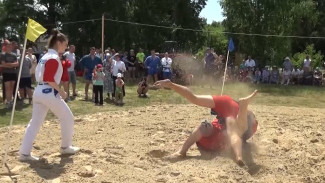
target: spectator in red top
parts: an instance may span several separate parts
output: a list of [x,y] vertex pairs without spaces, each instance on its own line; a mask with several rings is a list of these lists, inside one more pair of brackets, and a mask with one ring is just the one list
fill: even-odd
[[67,101],[71,100],[70,99],[69,94],[69,77],[68,68],[72,67],[71,66],[71,64],[70,60],[67,59],[65,55],[60,54],[61,61],[62,65],[63,71],[60,84],[60,89],[62,85],[64,89],[64,90],[67,94],[68,96],[66,100]]
[[238,103],[234,101],[231,97],[227,96],[195,95],[186,87],[173,83],[169,80],[163,80],[155,83],[154,85],[159,87],[170,88],[184,97],[192,103],[204,107],[210,108],[219,116],[212,123],[205,120],[197,127],[185,142],[180,150],[173,154],[171,158],[176,158],[186,156],[186,153],[191,146],[195,143],[197,143],[198,147],[208,150],[222,150],[230,145],[235,153],[236,162],[241,166],[245,165],[242,158],[242,143],[251,137],[257,131],[257,122],[253,113],[248,110],[248,105],[253,98],[258,93],[255,91],[248,97],[239,99]]

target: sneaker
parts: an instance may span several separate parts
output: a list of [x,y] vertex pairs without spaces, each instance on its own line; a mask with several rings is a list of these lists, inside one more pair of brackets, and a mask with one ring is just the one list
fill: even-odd
[[20,154],[19,159],[19,161],[23,162],[34,161],[38,161],[39,159],[40,158],[30,155],[26,155]]
[[70,154],[71,155],[76,153],[80,151],[80,148],[74,146],[70,146],[66,148],[65,149],[61,148],[61,155],[65,155]]

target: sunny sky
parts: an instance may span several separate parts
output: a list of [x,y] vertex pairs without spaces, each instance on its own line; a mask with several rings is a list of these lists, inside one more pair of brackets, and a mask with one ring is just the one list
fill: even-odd
[[200,16],[206,18],[207,18],[207,23],[210,24],[214,21],[220,21],[224,20],[224,18],[222,14],[222,9],[219,3],[219,0],[208,0],[207,3],[207,4],[203,10],[201,11]]

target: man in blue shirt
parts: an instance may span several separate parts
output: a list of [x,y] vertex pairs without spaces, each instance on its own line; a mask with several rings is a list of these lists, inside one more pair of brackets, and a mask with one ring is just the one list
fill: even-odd
[[100,58],[95,55],[95,47],[91,47],[90,50],[90,54],[83,57],[80,62],[82,67],[84,68],[84,72],[85,86],[85,100],[88,100],[88,92],[89,86],[92,82],[92,76],[93,70],[94,70],[96,65],[101,64],[102,64],[102,62]]
[[147,81],[149,84],[150,82],[150,77],[153,77],[154,81],[154,82],[158,81],[158,73],[159,69],[161,66],[161,62],[159,57],[157,56],[156,55],[155,50],[151,50],[151,56],[148,56],[145,61],[145,66],[148,72]]

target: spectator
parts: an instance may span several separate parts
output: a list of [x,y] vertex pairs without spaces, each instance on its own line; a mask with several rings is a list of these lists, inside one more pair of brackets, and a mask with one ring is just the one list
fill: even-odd
[[99,57],[100,58],[101,58],[102,52],[100,48],[96,48],[95,51],[95,56]]
[[300,81],[302,77],[301,72],[296,66],[295,67],[292,72],[291,75],[293,85],[294,84],[300,84]]
[[[75,51],[75,47],[74,45],[70,45],[69,47],[69,51],[68,51],[64,54],[66,57],[71,63],[71,67],[68,68],[69,82],[70,83],[72,84],[73,96],[75,97],[77,96],[76,87],[76,75],[75,70],[76,62]],[[67,95],[70,96],[69,89]]]
[[27,91],[27,95],[30,105],[32,102],[32,82],[30,70],[32,67],[32,62],[30,58],[26,56],[24,59],[22,68],[20,81],[19,86],[19,91],[21,100],[23,101],[26,95],[25,94],[25,90]]
[[247,68],[243,68],[245,69],[240,69],[239,74],[239,81],[241,82],[245,82],[248,72],[247,73]]
[[137,62],[138,64],[136,69],[137,75],[141,75],[139,74],[142,73],[142,75],[145,69],[144,66],[145,53],[144,55],[143,50],[142,48],[139,48],[139,51],[136,55]]
[[261,76],[262,76],[260,69],[256,68],[254,74],[254,81],[253,79],[254,83],[255,83],[259,84],[261,80]]
[[13,41],[11,42],[12,46],[12,53],[16,54],[16,55],[18,59],[19,60],[20,60],[21,52],[19,48],[19,46],[17,42],[15,41]]
[[[103,87],[104,83],[105,75],[103,71],[102,65],[100,64],[98,64],[95,68],[93,75],[92,73],[93,85],[93,91],[95,94],[95,103],[96,107],[98,105],[102,106],[103,104]],[[98,101],[98,93],[100,98]]]
[[147,81],[149,85],[150,81],[150,77],[153,77],[154,81],[154,82],[158,81],[158,70],[161,65],[160,57],[156,56],[155,50],[151,50],[151,56],[148,56],[145,61],[145,67],[147,68],[148,72]]
[[111,48],[109,47],[105,50],[104,59],[104,60],[108,57],[106,56],[111,56]]
[[2,66],[2,72],[3,80],[5,88],[6,102],[6,108],[8,108],[12,107],[12,99],[15,86],[17,79],[17,73],[19,65],[18,59],[16,54],[12,53],[12,47],[11,43],[7,40],[4,40],[3,46],[4,44],[5,48],[5,53],[0,55],[0,62]]
[[281,84],[284,85],[289,85],[291,76],[291,70],[284,69],[283,73],[282,74],[282,80]]
[[123,91],[124,86],[124,82],[122,78],[122,74],[120,73],[117,74],[117,79],[115,81],[116,88],[115,93],[116,104],[119,105],[123,105],[123,97],[124,95],[122,89]]
[[129,75],[131,80],[135,80],[136,66],[137,65],[136,60],[136,56],[133,49],[132,50],[131,48],[130,53],[128,56],[128,67]]
[[113,93],[114,87],[113,87],[112,70],[112,63],[113,61],[111,56],[109,55],[107,55],[105,61],[103,63],[103,71],[105,75],[104,84],[104,92],[107,93],[108,99],[110,99],[110,94],[114,99]]
[[161,63],[163,67],[163,79],[171,79],[172,73],[171,67],[172,63],[172,59],[168,56],[168,52],[166,52],[164,58],[162,58]]
[[215,58],[213,53],[212,52],[210,48],[207,48],[206,53],[206,55],[204,59],[204,72],[205,76],[212,76],[212,75],[214,71],[214,68],[213,70],[214,66],[213,65],[216,58]]
[[240,69],[245,69],[247,67],[245,65],[246,61],[244,59],[240,65]]
[[60,85],[60,89],[62,85],[64,90],[67,94],[67,97],[65,101],[66,101],[66,102],[70,100],[69,95],[69,77],[68,68],[72,67],[71,66],[71,64],[70,60],[67,59],[65,55],[61,55],[60,53],[61,58],[62,68],[63,70],[60,84],[59,87]]
[[[121,59],[124,63],[126,68],[126,72],[127,71],[129,71],[129,67],[128,56],[128,52],[126,51],[122,54],[122,52],[118,53],[120,54],[118,55],[123,55]],[[128,78],[127,74],[125,71],[124,75],[124,79]]]
[[283,67],[282,71],[288,70],[286,71],[292,71],[293,69],[293,65],[289,57],[286,57],[284,63],[283,62]]
[[37,59],[35,55],[33,54],[33,50],[32,48],[28,48],[28,55],[27,53],[26,58],[28,58],[31,62],[31,67],[30,69],[31,79],[34,83],[35,81],[35,71],[37,64]]
[[272,70],[270,74],[270,83],[273,84],[278,84],[279,82],[279,71],[277,67],[278,66],[273,66]]
[[139,81],[137,92],[139,97],[147,97],[146,93],[148,92],[149,86],[148,88],[147,78],[145,77],[144,76],[140,82]]
[[102,64],[102,62],[100,58],[96,56],[95,55],[95,47],[91,47],[90,49],[90,53],[89,55],[85,55],[80,62],[84,69],[85,88],[85,100],[88,100],[88,92],[89,86],[92,82],[92,74],[94,69],[96,65],[101,64]]
[[303,63],[303,70],[305,74],[309,73],[311,70],[311,60],[307,54],[306,58]]
[[322,85],[322,72],[321,72],[319,67],[317,67],[314,72],[313,77],[314,78],[313,81],[313,85],[320,86]]
[[[117,78],[118,73],[122,74],[121,75],[121,78],[124,82],[123,73],[126,72],[126,68],[124,62],[123,63],[120,59],[120,55],[119,54],[115,54],[112,67],[113,74],[112,79],[113,77],[113,88],[114,86],[113,95],[115,98],[116,94],[115,95],[116,88],[116,82],[115,82]],[[125,89],[123,84],[122,90],[123,92],[123,96],[125,96]]]
[[248,56],[248,58],[245,63],[245,67],[249,68],[249,70],[255,67],[255,61],[250,57],[252,56]]
[[270,73],[269,68],[266,66],[265,66],[262,72],[262,83],[269,83],[269,79]]

